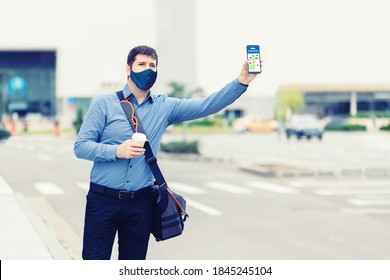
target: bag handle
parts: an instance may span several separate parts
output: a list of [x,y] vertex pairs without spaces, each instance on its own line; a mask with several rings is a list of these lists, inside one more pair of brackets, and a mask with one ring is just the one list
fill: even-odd
[[[172,197],[180,212],[183,217],[184,222],[188,215],[184,210],[173,194],[168,188],[167,184],[163,175],[157,163],[157,159],[154,155],[152,151],[150,146],[149,141],[146,141],[144,145],[145,151],[145,158],[152,172],[159,187],[160,191],[167,190],[169,195]],[[122,91],[118,91],[117,95],[120,101],[120,103],[125,113],[134,132],[140,132],[146,135],[145,131],[141,123],[136,114],[135,109],[130,99],[131,98],[125,99]]]
[[[146,135],[145,131],[142,125],[136,115],[135,109],[129,98],[125,99],[123,95],[123,91],[119,91],[117,94],[121,105],[134,132],[138,132],[142,133]],[[146,141],[144,145],[145,151],[145,158],[154,176],[157,183],[162,190],[166,189],[167,184],[161,171],[157,163],[157,160],[152,151],[150,146],[149,141]]]

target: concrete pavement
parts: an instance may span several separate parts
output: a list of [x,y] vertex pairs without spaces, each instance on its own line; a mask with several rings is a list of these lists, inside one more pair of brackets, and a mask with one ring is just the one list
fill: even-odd
[[28,203],[22,194],[14,193],[4,178],[0,177],[0,260],[50,260],[55,259],[68,260],[73,258],[69,252],[63,247],[54,233],[50,228],[35,212]]
[[[4,260],[27,259],[43,259],[47,260],[54,259],[66,260],[80,258],[75,256],[66,248],[70,247],[61,243],[60,239],[52,229],[50,223],[46,223],[22,194],[14,192],[5,179],[0,175],[0,259]],[[192,137],[200,138],[203,160],[212,160],[233,161],[237,163],[248,162],[253,159],[257,162],[269,162],[270,157],[277,163],[286,161],[285,154],[291,153],[291,157],[299,156],[300,151],[290,150],[297,145],[286,143],[277,144],[276,149],[268,151],[271,144],[275,145],[275,136],[262,137],[262,142],[257,135],[248,135],[244,136],[235,134],[221,135],[215,135],[193,135]],[[343,151],[349,147],[349,142],[338,151],[331,153],[341,136],[335,139],[331,138],[326,142],[321,144],[322,155],[327,155],[317,165],[322,168],[324,162],[328,166],[342,168],[353,165],[357,168],[368,162],[377,162],[380,158],[380,165],[372,167],[385,169],[387,173],[383,176],[388,176],[389,157],[383,157],[389,149],[389,145],[382,142],[390,136],[387,134],[378,138],[374,135],[362,140],[366,147],[363,151],[355,149],[345,151],[345,154],[356,156],[347,162],[337,162],[335,154]],[[299,166],[312,165],[317,154],[313,154],[313,158],[300,159]],[[308,149],[319,143],[306,144],[300,143],[299,149]],[[181,135],[167,135],[166,140],[180,139]],[[365,155],[363,159],[357,162],[357,153]],[[256,150],[250,147],[249,143],[256,143]],[[356,148],[361,148],[360,142],[355,142]],[[190,156],[191,161],[200,158]],[[365,169],[372,166],[364,165]],[[242,144],[237,147],[237,142]],[[380,147],[380,153],[377,152]]]

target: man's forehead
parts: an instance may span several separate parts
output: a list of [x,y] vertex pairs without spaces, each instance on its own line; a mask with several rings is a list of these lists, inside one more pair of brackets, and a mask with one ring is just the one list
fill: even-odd
[[154,62],[155,64],[156,60],[153,56],[151,56],[143,54],[139,54],[135,57],[135,61],[141,61]]

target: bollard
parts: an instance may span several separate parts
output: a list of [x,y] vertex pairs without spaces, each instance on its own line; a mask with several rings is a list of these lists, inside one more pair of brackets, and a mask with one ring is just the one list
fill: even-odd
[[11,116],[8,120],[8,124],[11,135],[16,135],[16,124],[13,118]]
[[61,131],[59,121],[55,121],[54,124],[54,136],[59,137],[61,135]]
[[28,121],[27,120],[23,120],[23,130],[25,133],[28,132]]

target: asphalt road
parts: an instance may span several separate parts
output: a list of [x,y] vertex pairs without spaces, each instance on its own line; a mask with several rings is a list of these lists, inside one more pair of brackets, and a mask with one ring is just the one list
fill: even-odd
[[[184,235],[161,243],[151,239],[148,259],[390,259],[390,183],[388,178],[344,177],[316,178],[266,178],[239,171],[240,160],[239,156],[236,161],[217,162],[160,158],[160,165],[171,188],[186,197],[190,219],[186,222]],[[19,136],[0,144],[0,174],[16,192],[23,194],[35,210],[76,258],[80,257],[82,231],[85,202],[91,163],[75,158],[73,154],[73,137],[56,138],[49,136]],[[213,136],[223,143],[219,148],[219,153],[228,153],[231,134],[224,136],[230,138],[223,141],[223,135]],[[116,253],[114,249],[113,259]]]

